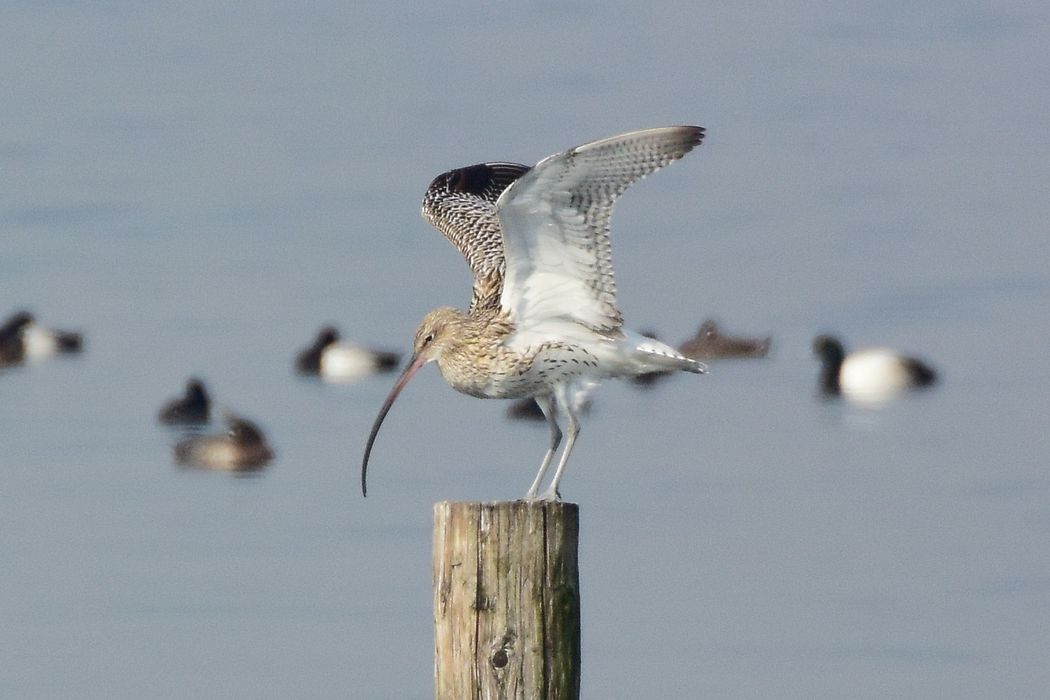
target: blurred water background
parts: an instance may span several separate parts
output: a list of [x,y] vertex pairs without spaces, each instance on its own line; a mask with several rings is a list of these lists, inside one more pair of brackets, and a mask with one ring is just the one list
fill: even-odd
[[[1047,344],[1050,336],[1049,8],[1034,2],[785,3],[760,9],[746,4],[670,2],[383,3],[13,2],[0,6],[0,315],[29,307],[44,324],[85,332],[84,355],[0,372],[0,695],[13,698],[422,698],[432,696],[431,504],[442,499],[515,499],[525,492],[546,444],[545,427],[506,421],[503,404],[456,395],[431,367],[410,385],[387,421],[373,456],[368,500],[360,498],[357,470],[365,436],[392,378],[333,387],[295,377],[291,360],[324,322],[335,322],[348,338],[407,351],[416,323],[432,306],[469,302],[467,266],[418,215],[421,194],[437,172],[487,159],[532,162],[561,149],[632,128],[698,122],[709,134],[699,151],[628,192],[612,223],[621,304],[629,324],[678,343],[711,316],[733,331],[774,334],[770,360],[714,363],[708,377],[680,376],[646,392],[615,381],[599,391],[563,484],[564,497],[582,504],[583,696],[591,698],[1044,697],[1050,685],[1050,457]],[[219,403],[253,418],[268,432],[278,458],[255,478],[175,468],[170,447],[178,435],[155,424],[156,409],[193,373],[204,377]],[[942,373],[941,386],[874,410],[818,400],[810,341],[818,331],[837,331],[849,345],[889,344],[926,356]]]

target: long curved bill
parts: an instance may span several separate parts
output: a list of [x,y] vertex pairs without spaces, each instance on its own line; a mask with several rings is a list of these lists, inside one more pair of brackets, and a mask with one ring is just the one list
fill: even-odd
[[386,416],[402,389],[416,372],[429,361],[425,355],[416,354],[412,357],[408,365],[397,380],[381,408],[374,423],[367,441],[361,468],[361,478],[362,496],[367,497],[366,475],[369,457],[379,430]]

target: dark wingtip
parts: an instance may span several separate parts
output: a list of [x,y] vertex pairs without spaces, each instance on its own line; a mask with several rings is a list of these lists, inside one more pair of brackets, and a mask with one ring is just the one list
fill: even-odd
[[442,190],[446,192],[469,194],[494,202],[505,189],[529,170],[529,166],[507,162],[494,162],[490,163],[481,163],[451,170],[441,174],[432,181],[428,190]]
[[448,186],[451,192],[460,192],[481,195],[490,184],[493,178],[492,168],[485,164],[477,164],[452,171],[448,180]]

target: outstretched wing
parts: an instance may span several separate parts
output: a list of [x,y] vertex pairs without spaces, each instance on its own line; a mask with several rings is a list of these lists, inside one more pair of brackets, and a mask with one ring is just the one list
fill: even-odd
[[500,225],[495,206],[497,199],[508,186],[528,171],[529,166],[504,162],[494,162],[474,165],[449,171],[435,178],[425,193],[422,208],[422,216],[437,228],[460,252],[466,260],[474,278],[470,312],[485,308],[497,308],[503,285],[504,256]]
[[635,131],[597,141],[548,157],[510,185],[495,204],[501,226],[506,267],[500,304],[523,334],[533,325],[557,319],[573,321],[601,333],[621,328],[622,318],[617,303],[608,227],[614,202],[631,184],[688,153],[703,140],[704,129],[694,126],[676,126]]

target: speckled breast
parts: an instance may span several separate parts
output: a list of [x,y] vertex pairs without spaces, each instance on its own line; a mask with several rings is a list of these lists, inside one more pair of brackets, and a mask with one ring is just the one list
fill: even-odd
[[465,372],[449,372],[450,367],[443,365],[441,369],[446,381],[458,391],[480,398],[519,398],[549,394],[557,384],[570,383],[584,376],[598,377],[598,359],[591,353],[577,345],[561,343],[548,343],[531,352],[518,353],[501,347],[491,356]]

